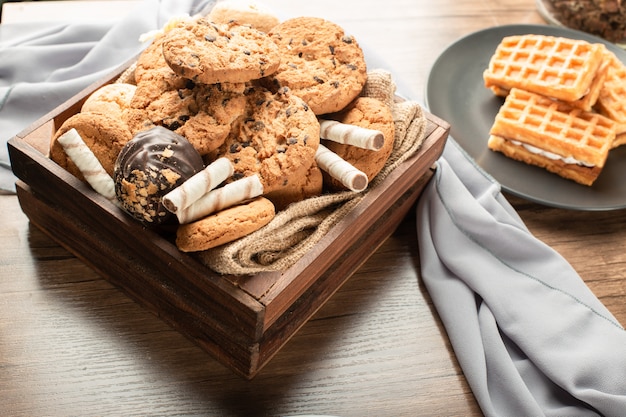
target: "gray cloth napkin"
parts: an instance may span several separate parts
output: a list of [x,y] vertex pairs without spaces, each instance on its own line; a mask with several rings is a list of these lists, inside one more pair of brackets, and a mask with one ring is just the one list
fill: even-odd
[[515,211],[501,194],[499,184],[472,162],[452,139],[446,145],[443,156],[438,162],[435,176],[422,195],[417,210],[418,237],[422,278],[445,327],[460,365],[483,412],[488,416],[626,416],[626,332],[606,308],[594,295],[567,261],[531,234]]
[[78,23],[47,22],[32,24],[0,24],[0,144],[0,190],[14,191],[14,183],[16,179],[11,171],[6,142],[10,138],[88,86],[111,72],[140,52],[146,45],[139,42],[139,35],[160,28],[172,17],[185,14],[192,15],[213,4],[215,0],[145,0],[119,21]]

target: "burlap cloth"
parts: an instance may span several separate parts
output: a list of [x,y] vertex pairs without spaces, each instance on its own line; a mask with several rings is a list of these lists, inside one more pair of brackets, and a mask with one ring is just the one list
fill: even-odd
[[340,220],[357,205],[370,190],[380,184],[393,169],[418,151],[424,140],[426,123],[425,116],[420,105],[415,102],[397,99],[395,93],[396,87],[389,72],[384,70],[371,70],[368,75],[368,81],[361,95],[376,98],[388,104],[392,110],[395,127],[395,135],[394,148],[385,166],[362,193],[348,191],[321,195],[295,203],[278,213],[270,223],[261,229],[245,237],[228,244],[195,254],[200,261],[213,270],[221,274],[244,275],[270,271],[279,271],[288,269],[306,253]]

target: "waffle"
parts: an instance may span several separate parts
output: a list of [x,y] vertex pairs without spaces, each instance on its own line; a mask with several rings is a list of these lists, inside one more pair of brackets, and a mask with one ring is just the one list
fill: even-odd
[[580,40],[574,40],[565,38],[531,34],[527,35],[511,36],[503,38],[491,59],[487,70],[483,74],[484,81],[487,88],[496,87],[501,90],[509,90],[513,88],[519,88],[569,102],[579,100],[589,92],[595,78],[603,60],[606,48],[601,44],[594,44]]
[[626,144],[626,133],[620,133],[622,134],[617,134],[615,140],[613,141],[612,148],[615,148],[622,145]]
[[509,93],[498,113],[491,129],[488,145],[490,149],[501,152],[510,158],[522,161],[528,164],[539,166],[564,177],[586,185],[591,185],[601,172],[615,137],[615,122],[606,117],[596,113],[586,112],[562,102],[555,101],[538,94],[514,88]]
[[621,144],[625,141],[619,139],[624,137],[626,133],[626,66],[611,52],[607,51],[606,53],[609,66],[606,79],[600,92],[596,105],[597,110],[617,123],[617,134],[620,138],[614,143],[614,147]]
[[607,77],[610,64],[606,59],[603,59],[587,92],[581,99],[568,102],[571,106],[587,111],[593,111],[594,105],[596,104]]
[[[593,80],[586,94],[578,100],[565,102],[572,106],[587,111],[593,111],[594,107],[597,103],[601,92],[603,88],[608,75],[611,64],[610,60],[604,59],[599,67]],[[499,86],[493,85],[490,88],[495,95],[503,97],[507,96],[509,91]],[[626,118],[626,108],[624,116]],[[624,127],[626,130],[626,123]]]

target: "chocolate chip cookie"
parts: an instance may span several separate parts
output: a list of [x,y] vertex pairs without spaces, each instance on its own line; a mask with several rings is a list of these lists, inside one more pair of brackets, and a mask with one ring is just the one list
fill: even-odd
[[84,176],[66,154],[62,146],[57,140],[61,135],[74,128],[94,154],[104,169],[112,177],[114,173],[114,164],[118,154],[126,143],[131,139],[132,135],[123,121],[115,117],[100,113],[86,112],[88,113],[77,113],[66,120],[55,133],[52,139],[50,147],[50,158],[59,165],[78,178],[84,181]]
[[166,63],[163,57],[163,36],[158,36],[139,57],[137,67],[135,71],[137,84],[136,91],[130,103],[130,107],[123,116],[133,134],[158,126],[164,127],[185,137],[201,155],[206,155],[222,144],[230,130],[230,124],[243,110],[246,101],[242,94],[246,86],[242,83],[200,84],[176,74]]
[[319,122],[314,114],[303,100],[292,94],[286,89],[273,93],[261,87],[250,87],[245,94],[247,105],[245,111],[233,124],[228,137],[216,153],[217,157],[222,156],[230,159],[234,167],[234,179],[258,173],[266,193],[285,187],[296,178],[304,177],[314,161],[315,153],[319,144]]
[[[370,150],[350,145],[324,140],[323,145],[366,174],[370,182],[384,166],[393,149],[395,137],[395,128],[393,116],[390,108],[378,99],[366,97],[359,97],[339,113],[327,115],[328,119],[336,120],[345,124],[354,125],[382,132],[384,137],[384,142],[382,148],[378,150]],[[338,181],[325,176],[325,182],[333,189],[344,189]]]
[[228,208],[191,223],[180,225],[177,230],[176,237],[176,245],[181,251],[188,252],[202,251],[236,240],[257,230],[269,223],[275,217],[275,210],[272,202],[263,197],[259,197],[249,202]]
[[340,26],[324,19],[312,17],[299,17],[287,20],[276,26],[270,31],[269,35],[279,47],[281,56],[281,63],[277,72],[270,77],[275,87],[289,87],[294,94],[306,101],[317,115],[340,111],[360,93],[367,79],[367,70],[363,52],[354,37],[346,34]]
[[243,83],[270,75],[277,70],[281,59],[277,46],[265,33],[246,25],[240,25],[235,22],[224,24],[213,23],[206,19],[202,18],[192,21],[182,22],[172,29],[165,33],[163,43],[163,57],[172,70],[179,75],[197,82],[206,84],[225,83]]
[[286,186],[273,192],[265,194],[265,197],[272,201],[277,211],[283,210],[293,203],[321,194],[323,190],[323,176],[322,172],[315,162],[314,162],[304,176],[300,177],[296,177]]

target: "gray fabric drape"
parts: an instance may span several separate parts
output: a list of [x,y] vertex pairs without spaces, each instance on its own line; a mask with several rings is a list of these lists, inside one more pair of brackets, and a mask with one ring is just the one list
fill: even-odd
[[450,140],[438,165],[436,175],[423,194],[418,205],[418,233],[422,278],[446,329],[459,362],[481,408],[486,416],[626,416],[626,331],[594,295],[565,259],[530,233],[514,210],[501,194],[499,185],[469,161],[455,142]]
[[15,178],[10,168],[6,141],[80,91],[111,72],[140,52],[146,45],[139,42],[139,36],[144,33],[161,28],[171,17],[186,14],[192,15],[213,4],[215,0],[145,0],[119,21],[106,21],[99,23],[49,22],[0,25],[0,144],[0,190],[13,191]]

